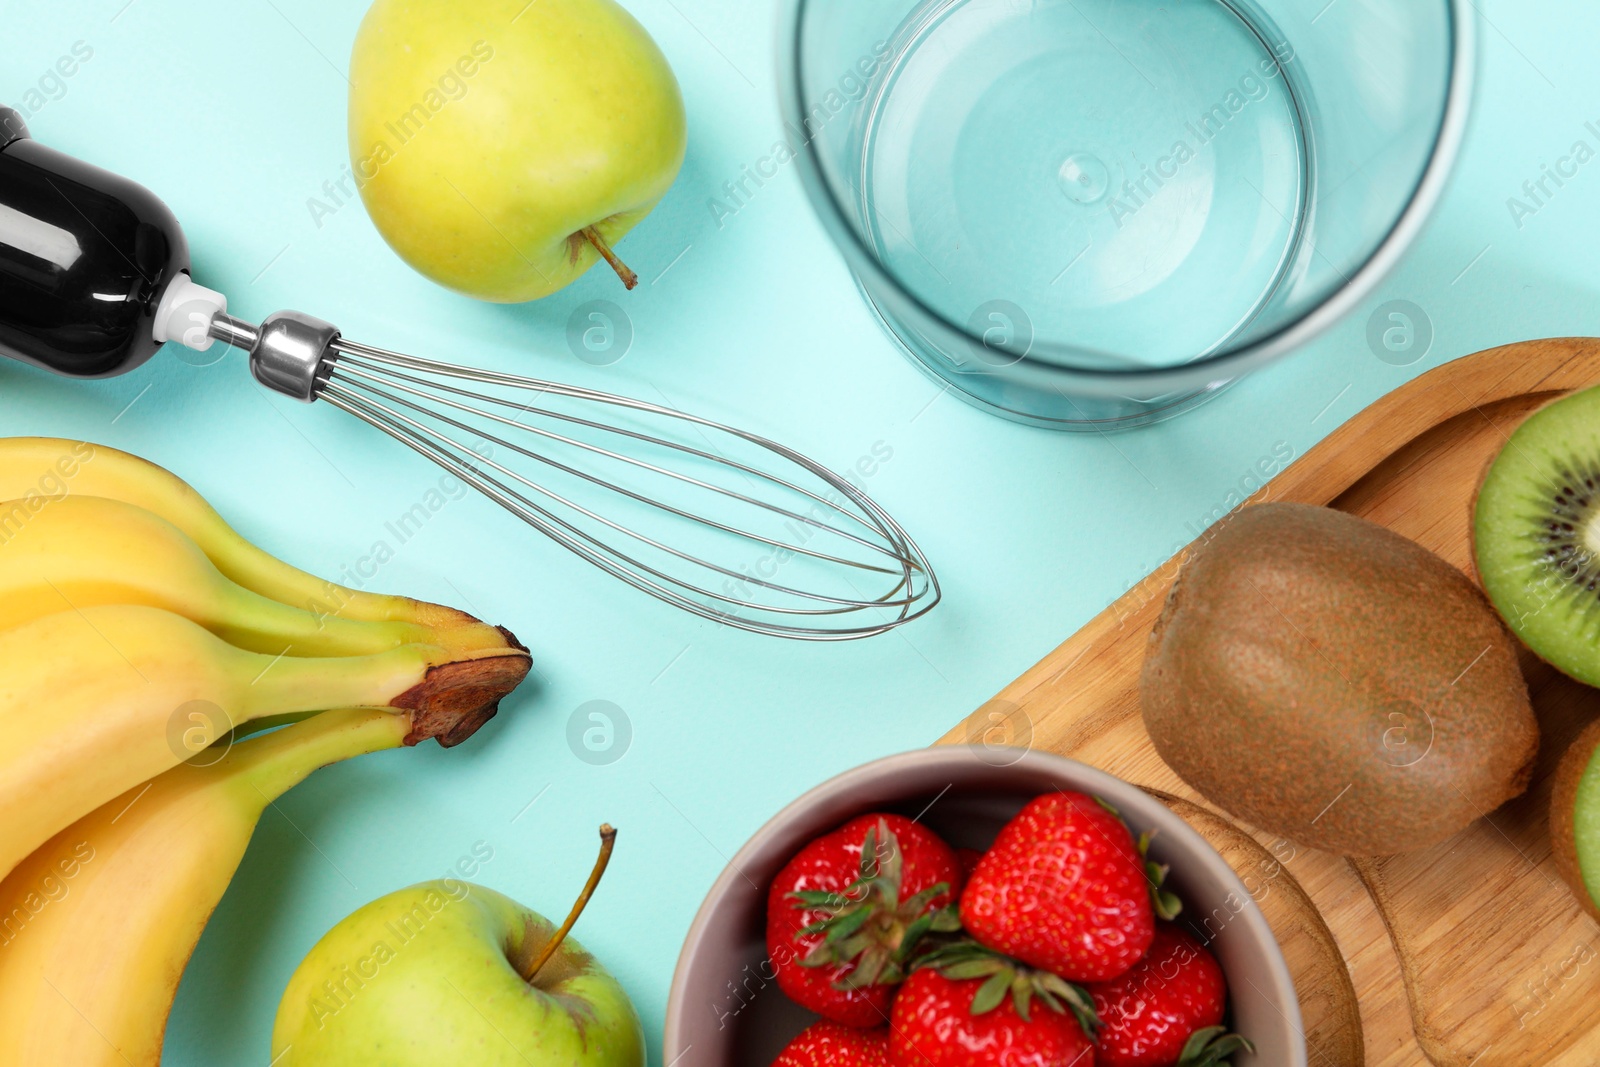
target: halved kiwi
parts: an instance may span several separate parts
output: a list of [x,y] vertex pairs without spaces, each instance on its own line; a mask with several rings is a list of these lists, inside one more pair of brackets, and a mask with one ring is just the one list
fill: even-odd
[[1510,628],[1534,653],[1564,673],[1587,684],[1600,686],[1600,389],[1593,389],[1558,400],[1535,413],[1516,429],[1488,469],[1476,500],[1473,534],[1477,568],[1487,594]]
[[1567,751],[1558,767],[1551,803],[1550,824],[1553,857],[1560,872],[1587,911],[1600,919],[1600,760],[1595,759],[1600,743],[1600,721],[1586,728]]

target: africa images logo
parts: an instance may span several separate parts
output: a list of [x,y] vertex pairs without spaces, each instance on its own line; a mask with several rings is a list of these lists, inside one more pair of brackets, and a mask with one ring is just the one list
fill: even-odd
[[1167,152],[1150,164],[1140,163],[1138,175],[1124,181],[1117,194],[1108,199],[1107,208],[1118,229],[1156,197],[1167,182],[1177,178],[1185,166],[1191,162],[1214,140],[1224,134],[1234,119],[1252,104],[1266,99],[1270,94],[1270,81],[1280,75],[1295,56],[1292,46],[1285,41],[1273,47],[1272,57],[1261,59],[1254,70],[1247,71],[1207,110],[1185,123],[1183,134],[1174,141]]
[[1576,139],[1565,153],[1558,157],[1553,164],[1540,161],[1540,175],[1523,181],[1518,194],[1507,198],[1507,209],[1515,228],[1522,231],[1528,219],[1536,215],[1545,207],[1572,181],[1578,177],[1582,168],[1597,156],[1595,144],[1600,144],[1600,124],[1590,120],[1583,126],[1588,137]]

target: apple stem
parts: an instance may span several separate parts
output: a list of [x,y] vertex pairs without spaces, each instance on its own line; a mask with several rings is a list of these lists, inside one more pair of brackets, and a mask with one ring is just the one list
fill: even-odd
[[638,284],[639,278],[614,252],[595,226],[591,226],[581,230],[581,235],[590,243],[612,268],[623,282],[627,290],[632,291]]
[[541,953],[523,975],[525,981],[532,984],[538,973],[554,954],[575,925],[596,889],[607,868],[614,849],[617,832],[610,824],[603,824],[599,830],[602,842],[598,858],[585,886],[564,923],[555,933]]

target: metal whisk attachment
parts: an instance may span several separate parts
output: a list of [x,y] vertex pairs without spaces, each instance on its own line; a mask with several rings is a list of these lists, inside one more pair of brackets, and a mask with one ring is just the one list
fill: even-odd
[[939,585],[926,558],[905,531],[856,484],[777,442],[666,406],[544,380],[432,361],[348,341],[331,324],[294,312],[282,312],[257,327],[221,313],[211,321],[209,335],[250,353],[251,370],[260,383],[295,399],[324,401],[378,428],[438,464],[562,546],[637,589],[703,618],[769,636],[815,641],[851,640],[881,634],[927,614],[940,600]]

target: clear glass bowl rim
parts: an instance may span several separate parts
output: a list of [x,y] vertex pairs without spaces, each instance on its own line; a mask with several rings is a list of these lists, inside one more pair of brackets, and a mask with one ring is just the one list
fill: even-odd
[[[1345,283],[1299,318],[1257,342],[1171,367],[1116,370],[1072,366],[1071,356],[1084,349],[1035,341],[1029,353],[1007,367],[1060,387],[1083,386],[1095,393],[1109,388],[1183,389],[1230,380],[1290,353],[1328,329],[1369,296],[1415,241],[1443,195],[1461,148],[1471,108],[1477,63],[1476,25],[1471,0],[1441,0],[1448,11],[1451,35],[1450,79],[1445,105],[1428,162],[1403,212],[1370,257]],[[980,344],[961,324],[954,323],[903,287],[864,244],[824,174],[813,139],[805,139],[796,151],[802,182],[819,217],[868,293],[885,293],[919,313],[918,328],[932,328],[946,347]],[[784,0],[778,43],[779,100],[786,128],[805,130],[800,27],[810,0]]]

